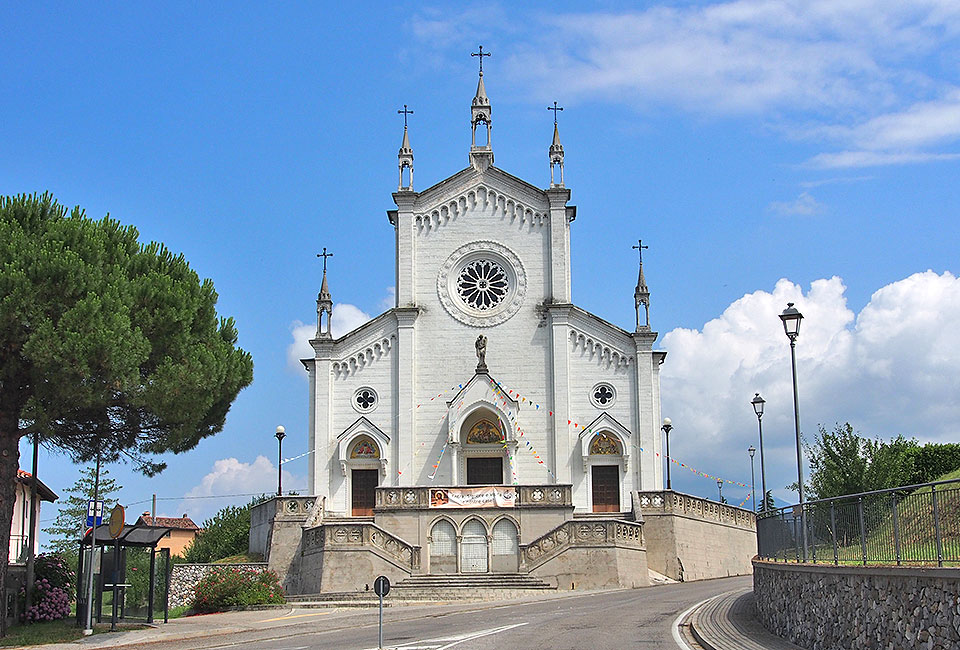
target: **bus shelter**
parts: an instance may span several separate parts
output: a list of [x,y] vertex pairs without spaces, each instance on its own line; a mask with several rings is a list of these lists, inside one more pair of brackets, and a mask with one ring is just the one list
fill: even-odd
[[[131,585],[127,578],[127,551],[132,548],[149,549],[150,561],[147,612],[147,623],[153,623],[157,576],[157,554],[161,555],[164,568],[163,593],[164,622],[169,621],[170,551],[166,548],[158,550],[157,545],[172,529],[168,527],[137,525],[125,525],[117,537],[111,537],[109,524],[105,523],[96,527],[96,551],[99,561],[99,572],[94,575],[94,600],[93,604],[96,621],[102,622],[103,592],[112,591],[112,604],[111,629],[115,629],[118,618],[123,619],[126,613],[125,602],[126,591]],[[77,623],[84,623],[87,609],[88,588],[86,584],[87,566],[91,556],[90,550],[93,528],[86,531],[79,548],[78,577],[78,594]]]

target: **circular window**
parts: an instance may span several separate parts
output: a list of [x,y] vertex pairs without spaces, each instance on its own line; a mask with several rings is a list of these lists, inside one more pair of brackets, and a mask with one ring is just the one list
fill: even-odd
[[599,383],[591,390],[591,400],[596,407],[601,408],[608,408],[613,405],[616,399],[616,390],[610,383]]
[[490,327],[506,321],[518,311],[524,299],[526,290],[526,276],[522,265],[516,254],[500,243],[489,241],[477,241],[462,246],[452,253],[441,267],[437,282],[438,295],[442,304],[448,313],[460,322],[477,327]]
[[501,265],[491,259],[480,258],[470,262],[463,267],[459,273],[456,286],[458,294],[462,301],[472,308],[482,311],[487,311],[499,305],[506,296],[509,288],[508,275]]
[[353,407],[359,412],[364,413],[368,413],[372,411],[376,408],[378,401],[378,397],[376,393],[372,388],[366,387],[362,387],[355,392],[353,400]]

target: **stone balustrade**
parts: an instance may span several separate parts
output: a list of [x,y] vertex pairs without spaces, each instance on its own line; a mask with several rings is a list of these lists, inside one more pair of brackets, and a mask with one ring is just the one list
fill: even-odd
[[756,515],[752,511],[703,498],[668,490],[660,491],[642,491],[634,493],[634,505],[639,508],[641,514],[661,514],[682,515],[708,521],[715,521],[749,530],[756,531]]
[[[463,489],[471,486],[432,486],[418,487],[376,487],[375,509],[379,511],[429,509],[430,505],[430,489]],[[514,488],[518,492],[514,508],[535,508],[560,507],[573,508],[572,495],[572,486],[568,484],[557,484],[555,485],[532,485],[500,486],[504,488]]]
[[421,565],[421,546],[412,545],[388,532],[371,522],[336,522],[305,529],[303,539],[303,550],[304,554],[320,551],[355,550],[363,549],[372,551],[405,571],[412,573],[419,570]]
[[643,524],[616,519],[600,519],[592,518],[588,520],[569,520],[527,545],[519,545],[526,570],[532,570],[570,547],[613,546],[640,549],[644,549]]

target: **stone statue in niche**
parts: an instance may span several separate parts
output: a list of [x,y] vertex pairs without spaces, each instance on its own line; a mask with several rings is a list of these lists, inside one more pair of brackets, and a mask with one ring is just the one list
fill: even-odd
[[487,338],[481,333],[475,343],[476,352],[478,360],[477,371],[486,370],[487,368],[485,361],[485,356],[487,344]]

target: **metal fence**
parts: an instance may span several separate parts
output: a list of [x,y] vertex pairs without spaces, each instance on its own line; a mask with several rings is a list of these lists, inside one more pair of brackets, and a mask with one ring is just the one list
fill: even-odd
[[960,479],[956,479],[813,501],[761,513],[758,517],[757,526],[759,558],[772,560],[842,564],[917,564],[942,566],[960,564]]

